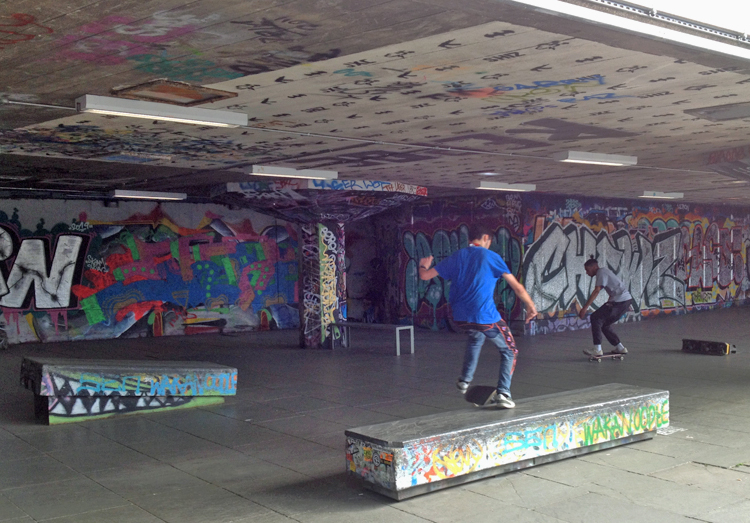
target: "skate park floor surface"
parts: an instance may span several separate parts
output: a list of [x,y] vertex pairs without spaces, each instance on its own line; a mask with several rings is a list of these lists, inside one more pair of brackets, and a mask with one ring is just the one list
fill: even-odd
[[[648,523],[697,522],[734,523],[750,521],[750,307],[735,307],[721,310],[657,318],[614,326],[629,352],[624,361],[589,362],[581,350],[592,345],[589,329],[517,338],[519,353],[512,389],[514,400],[617,382],[670,391],[670,426],[652,439],[453,487],[399,502],[370,491],[345,472],[345,429],[471,407],[456,389],[466,335],[415,328],[415,354],[394,355],[392,333],[375,331],[357,337],[352,347],[333,350],[303,350],[298,347],[299,331],[283,331],[15,345],[0,353],[0,522],[157,523],[407,522],[463,522],[566,523],[599,521]],[[18,384],[23,356],[209,361],[238,368],[238,393],[221,405],[49,426],[35,422],[33,394]],[[737,346],[737,353],[721,356],[682,353],[682,338],[724,341]],[[492,346],[485,344],[474,384],[496,384],[499,358]]]

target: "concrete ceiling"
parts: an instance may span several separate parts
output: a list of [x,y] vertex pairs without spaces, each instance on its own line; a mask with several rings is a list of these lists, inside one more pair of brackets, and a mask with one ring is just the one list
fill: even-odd
[[[111,95],[112,90],[162,78],[229,91],[238,96],[200,106],[248,113],[251,128],[225,129],[85,114],[38,106],[0,104],[0,182],[0,194],[98,196],[116,188],[184,192],[195,198],[207,198],[217,185],[251,180],[246,171],[254,164],[337,170],[340,179],[383,180],[429,187],[432,196],[464,193],[480,180],[536,184],[538,192],[633,198],[649,191],[683,192],[691,203],[750,203],[750,180],[742,164],[735,169],[708,159],[713,152],[750,145],[750,111],[738,105],[724,121],[710,115],[714,107],[750,103],[750,62],[637,35],[527,7],[511,0],[265,0],[165,1],[11,0],[0,5],[0,95],[7,100],[73,108],[75,98],[84,94]],[[637,168],[565,165],[551,160],[552,153],[573,150],[638,156]]]

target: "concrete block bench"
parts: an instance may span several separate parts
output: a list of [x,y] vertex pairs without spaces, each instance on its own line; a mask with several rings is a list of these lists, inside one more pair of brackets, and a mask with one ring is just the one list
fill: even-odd
[[345,339],[347,343],[346,346],[351,346],[351,329],[363,329],[380,330],[395,331],[395,341],[396,355],[400,356],[401,352],[400,335],[402,331],[408,331],[410,334],[410,352],[414,355],[414,330],[413,325],[385,324],[371,323],[346,322],[329,323],[329,329],[336,327],[342,328],[347,330]]
[[235,395],[237,383],[237,369],[207,362],[108,360],[27,357],[22,360],[21,375],[21,385],[35,393],[35,415],[42,423],[55,424],[104,418],[119,415],[149,412],[159,412],[173,409],[205,406],[223,403],[225,396]]
[[397,500],[401,500],[436,490],[537,465],[654,437],[656,430],[669,424],[669,392],[619,384],[611,384],[585,389],[518,400],[515,409],[471,408],[345,430],[347,445],[346,457],[348,473],[362,479],[366,487]]

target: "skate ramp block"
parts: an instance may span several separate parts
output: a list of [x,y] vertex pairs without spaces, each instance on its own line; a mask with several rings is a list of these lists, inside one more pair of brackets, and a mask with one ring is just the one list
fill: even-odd
[[682,352],[715,355],[726,355],[737,352],[736,346],[725,342],[703,340],[683,339],[682,342]]
[[180,408],[198,407],[223,403],[225,396],[235,395],[237,386],[237,369],[209,362],[177,361],[84,359],[24,357],[21,368],[21,385],[34,393],[36,418],[43,423],[52,424],[82,421],[139,413],[158,412]]
[[621,384],[609,384],[600,386],[517,400],[515,409],[480,408],[469,406],[464,409],[349,429],[344,432],[347,438],[346,465],[349,474],[362,480],[365,486],[393,499],[400,500],[455,485],[634,442],[653,438],[657,430],[669,425],[669,392]]

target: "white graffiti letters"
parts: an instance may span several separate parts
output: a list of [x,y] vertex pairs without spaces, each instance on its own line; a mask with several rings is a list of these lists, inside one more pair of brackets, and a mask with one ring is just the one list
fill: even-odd
[[22,241],[6,282],[0,273],[0,306],[11,308],[24,308],[27,304],[27,296],[33,284],[36,309],[45,309],[64,308],[69,306],[72,285],[79,253],[83,244],[83,238],[75,235],[59,235],[51,265],[48,270],[47,262],[48,255],[44,240],[38,239],[26,239]]
[[[526,253],[523,272],[525,285],[540,311],[551,312],[568,309],[576,299],[582,305],[591,293],[593,282],[585,273],[584,262],[594,255],[601,265],[609,268],[625,282],[634,300],[636,309],[665,307],[665,300],[671,301],[673,306],[685,304],[685,282],[679,270],[683,249],[681,229],[675,228],[655,235],[652,241],[638,232],[632,240],[627,230],[616,231],[610,236],[605,230],[596,234],[586,227],[570,224],[563,228],[560,224],[552,223]],[[594,301],[594,306],[601,306],[608,298],[604,292]]]

